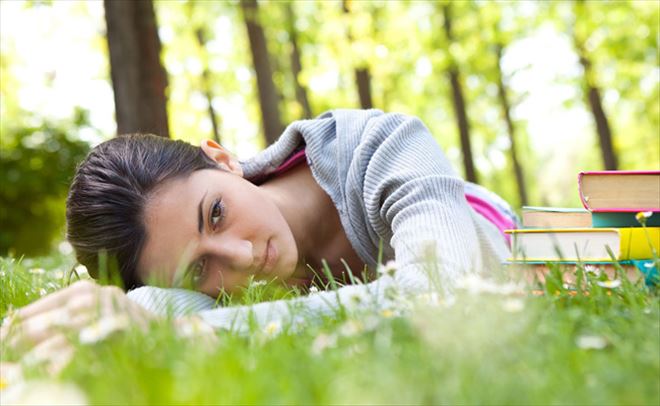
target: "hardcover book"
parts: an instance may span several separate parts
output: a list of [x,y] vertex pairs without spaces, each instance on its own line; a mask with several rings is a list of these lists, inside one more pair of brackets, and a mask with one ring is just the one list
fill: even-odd
[[578,189],[584,207],[594,212],[628,212],[651,211],[660,211],[660,171],[589,171],[578,174]]
[[564,208],[546,207],[522,206],[522,219],[523,227],[528,228],[571,228],[590,227],[592,223],[591,213],[587,210],[582,208]]
[[[542,262],[546,261],[593,262],[608,262],[614,260],[639,260],[653,258],[653,249],[657,253],[660,248],[660,227],[647,227],[645,228],[627,228],[529,229],[509,230],[505,231],[512,236],[512,257],[509,261]],[[613,257],[608,253],[608,247],[612,251]]]

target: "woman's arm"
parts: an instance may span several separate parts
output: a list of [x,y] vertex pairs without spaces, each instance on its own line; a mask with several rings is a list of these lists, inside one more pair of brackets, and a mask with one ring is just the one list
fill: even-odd
[[[491,242],[483,233],[464,195],[464,181],[458,177],[428,130],[419,119],[401,114],[386,114],[376,118],[364,140],[368,163],[364,178],[363,197],[369,223],[380,237],[388,241],[394,250],[400,270],[396,275],[397,281],[407,288],[420,289],[429,285],[429,277],[444,290],[451,290],[453,284],[462,276],[472,272],[482,271],[487,262],[499,262],[501,254],[496,255],[488,249]],[[502,247],[503,240],[493,242]]]

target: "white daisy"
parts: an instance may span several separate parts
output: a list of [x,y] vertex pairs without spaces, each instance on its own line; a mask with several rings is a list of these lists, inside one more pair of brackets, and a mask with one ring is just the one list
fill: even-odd
[[516,313],[520,312],[524,309],[525,305],[524,301],[520,299],[514,298],[508,298],[510,299],[506,299],[502,304],[502,307],[504,311],[511,313]]
[[265,335],[266,338],[273,338],[280,334],[282,330],[282,326],[280,322],[276,321],[271,321],[264,327],[263,331]]
[[621,286],[621,280],[616,279],[614,280],[598,281],[596,282],[598,286],[609,289],[613,289],[617,288]]
[[576,344],[579,348],[583,349],[592,350],[590,349],[598,350],[602,349],[606,347],[608,343],[606,339],[602,336],[590,335],[581,335],[576,340]]
[[393,260],[388,261],[385,265],[379,265],[377,271],[380,276],[386,276],[393,277],[396,272],[398,267],[397,263]]
[[312,354],[318,355],[327,349],[335,347],[337,342],[337,336],[333,334],[320,333],[314,340],[311,347]]

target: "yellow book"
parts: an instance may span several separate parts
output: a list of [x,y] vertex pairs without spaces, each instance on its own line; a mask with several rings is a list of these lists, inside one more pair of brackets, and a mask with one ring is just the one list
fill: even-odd
[[[660,227],[632,228],[583,228],[561,229],[529,229],[509,230],[505,231],[512,236],[512,257],[509,261],[520,261],[533,262],[556,261],[575,262],[579,261],[592,262],[600,262],[649,259],[653,258],[653,250],[658,253],[660,249]],[[613,252],[614,258],[609,255],[607,247]]]

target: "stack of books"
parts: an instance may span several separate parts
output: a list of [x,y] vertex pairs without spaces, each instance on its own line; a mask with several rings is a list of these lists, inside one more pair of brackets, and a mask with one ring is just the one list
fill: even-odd
[[656,261],[660,252],[660,171],[593,171],[580,173],[578,177],[578,189],[584,208],[523,207],[522,219],[523,229],[506,230],[512,237],[512,257],[508,262],[513,265],[523,265],[528,269],[535,269],[535,274],[542,275],[549,262],[557,262],[574,267],[579,264],[600,268],[611,274],[617,266],[626,270],[628,277],[635,280],[643,277],[647,283],[657,283],[658,273]]

